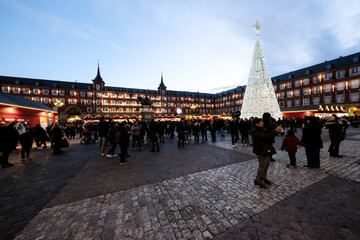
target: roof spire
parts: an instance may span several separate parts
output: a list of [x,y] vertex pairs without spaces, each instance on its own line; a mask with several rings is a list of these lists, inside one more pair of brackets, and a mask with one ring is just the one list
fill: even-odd
[[103,81],[103,80],[100,73],[99,61],[98,59],[98,63],[97,74],[94,80],[96,80]]
[[158,88],[160,90],[166,90],[166,87],[163,81],[163,71],[161,71],[161,80],[160,84]]

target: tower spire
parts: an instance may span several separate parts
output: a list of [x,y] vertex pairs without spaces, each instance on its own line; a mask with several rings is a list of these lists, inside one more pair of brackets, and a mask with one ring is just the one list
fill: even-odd
[[96,80],[103,81],[103,80],[100,73],[99,61],[98,59],[98,63],[97,74],[94,80]]
[[161,71],[161,81],[158,88],[159,92],[161,92],[166,91],[166,87],[167,88],[164,83],[163,80],[163,71]]
[[251,66],[243,102],[241,109],[241,118],[260,117],[266,112],[270,113],[273,118],[277,119],[281,117],[281,113],[277,99],[275,93],[271,79],[270,79],[260,43],[259,34],[261,26],[258,20],[255,24],[255,28],[257,33],[257,37]]

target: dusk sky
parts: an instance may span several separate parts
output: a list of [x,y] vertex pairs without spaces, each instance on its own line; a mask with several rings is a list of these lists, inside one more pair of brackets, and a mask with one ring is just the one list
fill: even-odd
[[216,92],[246,84],[252,58],[256,37],[253,25],[257,19],[262,24],[261,41],[270,76],[274,76],[360,51],[360,0],[354,0],[243,0],[109,0],[0,0],[0,75],[82,82],[90,83],[96,74],[98,59],[100,63],[101,74],[107,86],[114,86],[147,89],[157,89],[160,82],[161,70],[164,74],[164,82],[169,90],[181,90],[198,92]]

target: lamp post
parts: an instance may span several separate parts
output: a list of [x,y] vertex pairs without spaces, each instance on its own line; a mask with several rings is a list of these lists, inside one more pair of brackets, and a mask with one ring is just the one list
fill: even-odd
[[60,120],[60,113],[59,108],[61,108],[64,104],[64,103],[57,99],[53,104],[54,104],[54,105],[57,109],[58,116],[58,120]]

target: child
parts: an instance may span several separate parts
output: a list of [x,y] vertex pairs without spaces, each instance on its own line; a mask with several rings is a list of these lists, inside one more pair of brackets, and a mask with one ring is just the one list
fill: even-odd
[[290,164],[287,164],[287,167],[290,168],[296,168],[296,157],[295,157],[297,150],[297,145],[300,145],[300,140],[294,135],[294,131],[293,130],[289,130],[288,129],[287,134],[284,138],[282,143],[281,150],[286,150],[288,153],[290,160]]

